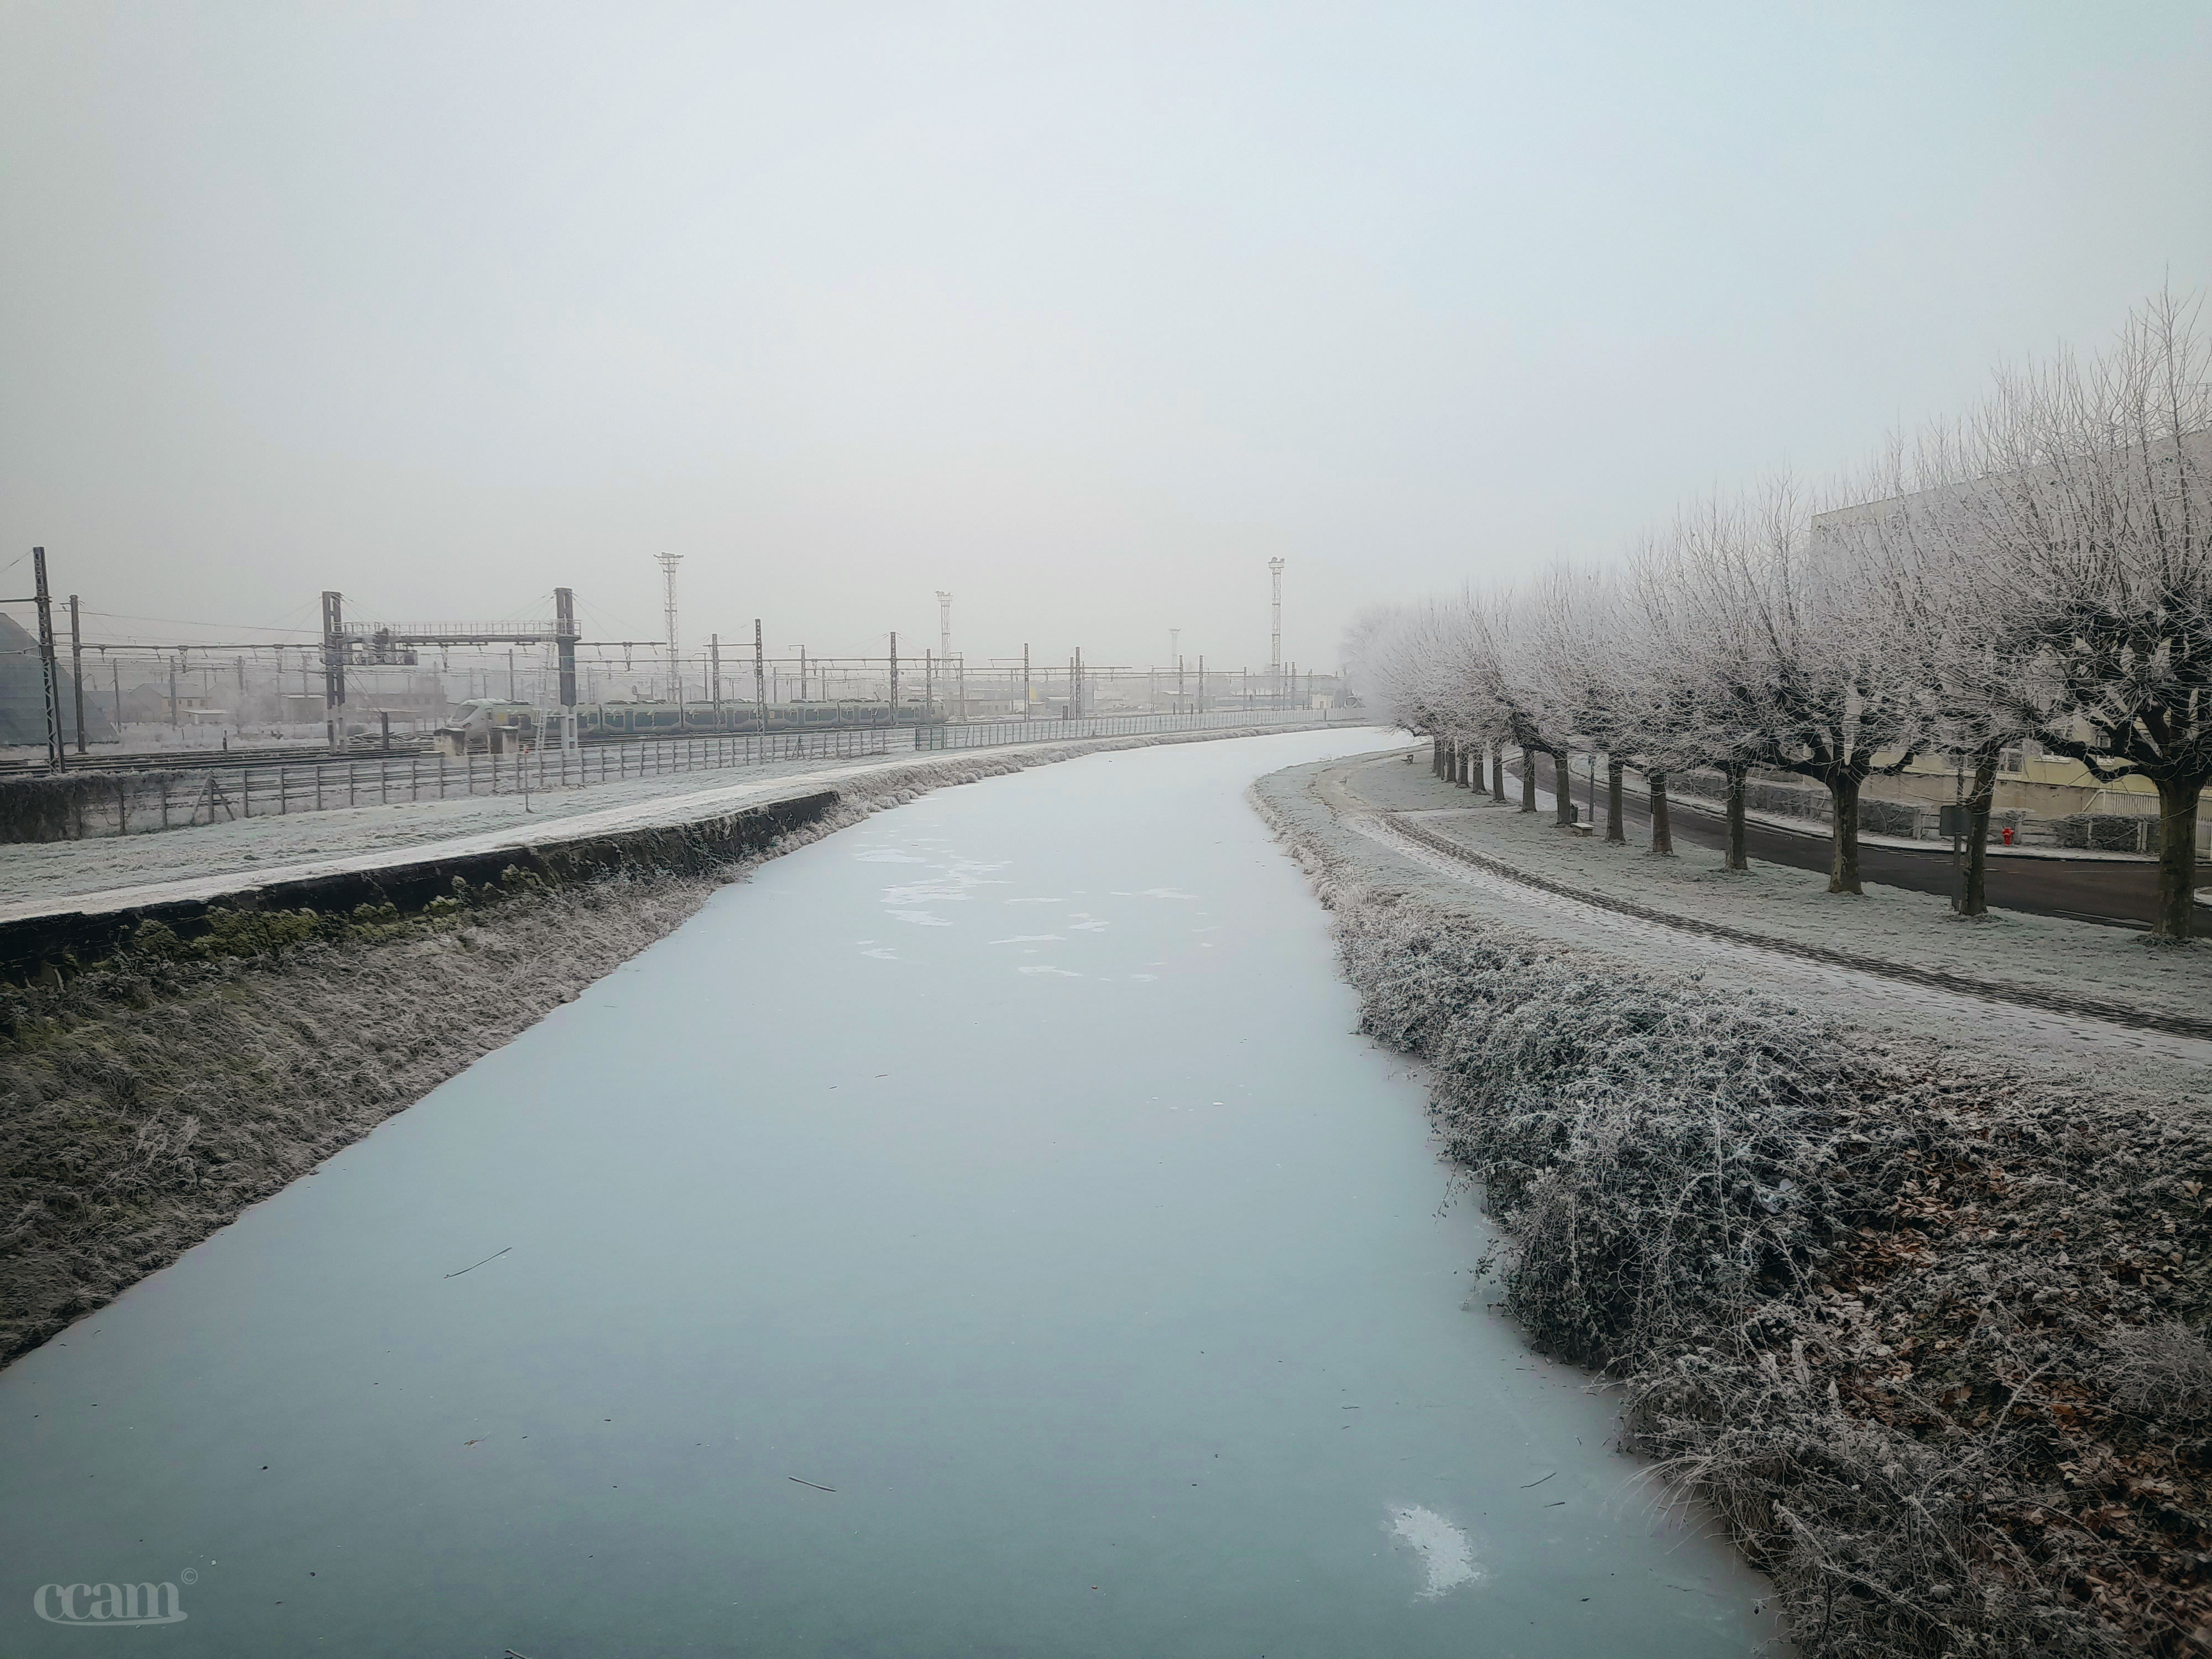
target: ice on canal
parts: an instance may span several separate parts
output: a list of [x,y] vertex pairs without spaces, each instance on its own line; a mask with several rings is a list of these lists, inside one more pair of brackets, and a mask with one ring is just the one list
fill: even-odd
[[0,1376],[6,1653],[77,1653],[102,1587],[154,1586],[184,1617],[122,1638],[137,1652],[183,1655],[580,1655],[1727,1656],[1768,1637],[1755,1579],[1718,1543],[1653,1514],[1582,1375],[1529,1355],[1469,1272],[1485,1234],[1435,1155],[1416,1079],[1359,1036],[1319,905],[1242,798],[1258,774],[1385,743],[1375,732],[1333,732],[1121,751],[935,793],[762,867],[677,933],[162,1273]]

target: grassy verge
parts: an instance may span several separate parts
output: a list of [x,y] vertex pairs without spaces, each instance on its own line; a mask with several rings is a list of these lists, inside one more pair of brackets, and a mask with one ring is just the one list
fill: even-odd
[[55,988],[0,988],[0,1362],[11,1358],[102,1304],[501,1044],[689,916],[715,887],[713,879],[643,872],[565,889],[475,893],[441,914],[340,920],[258,915],[181,951],[161,940]]
[[1849,1030],[1778,1002],[1747,999],[1519,934],[1423,890],[1382,851],[1340,830],[1296,772],[1266,781],[1255,798],[1321,889],[1369,1030],[1433,1068],[1432,1112],[1450,1152],[1480,1178],[1505,1244],[1494,1263],[1510,1308],[1542,1347],[1599,1366],[1622,1390],[1626,1440],[1725,1516],[1750,1556],[1773,1577],[1792,1634],[1808,1654],[1869,1656],[2192,1654],[2212,1638],[2212,1354],[2204,1342],[2212,1139],[2197,1113],[2150,1097],[2092,1098],[1992,1066],[1967,1066],[1928,1045]]

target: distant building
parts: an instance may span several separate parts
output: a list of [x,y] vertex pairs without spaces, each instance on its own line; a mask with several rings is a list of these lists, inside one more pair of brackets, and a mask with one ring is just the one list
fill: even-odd
[[[36,635],[9,617],[0,615],[0,746],[43,746],[47,739],[44,685]],[[95,688],[88,683],[85,696],[87,740],[108,741],[117,736],[104,699],[95,696]],[[64,654],[60,665],[59,695],[61,718],[65,743],[74,747],[77,737],[70,662]]]

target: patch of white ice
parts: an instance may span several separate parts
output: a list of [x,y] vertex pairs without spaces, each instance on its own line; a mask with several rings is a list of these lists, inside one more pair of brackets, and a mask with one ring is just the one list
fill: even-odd
[[948,920],[919,910],[890,910],[885,913],[896,920],[916,925],[936,927],[946,927],[951,925]]
[[1048,942],[1064,942],[1062,936],[1052,934],[1015,936],[988,942],[991,945],[1022,945]]
[[1021,965],[1017,971],[1027,975],[1046,975],[1068,977],[1083,977],[1079,972],[1042,964]]
[[1427,1582],[1419,1594],[1424,1599],[1441,1596],[1482,1577],[1466,1534],[1447,1518],[1421,1505],[1395,1506],[1387,1512],[1389,1530],[1396,1539],[1419,1556]]

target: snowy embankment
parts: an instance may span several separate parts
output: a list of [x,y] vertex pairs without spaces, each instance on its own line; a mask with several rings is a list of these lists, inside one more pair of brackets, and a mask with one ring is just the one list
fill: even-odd
[[574,818],[624,809],[653,810],[693,797],[728,794],[734,799],[770,799],[829,775],[842,777],[914,764],[919,757],[908,754],[859,761],[817,757],[731,769],[682,771],[545,791],[345,807],[176,829],[155,835],[0,844],[0,888],[10,912],[67,897],[124,889],[234,876],[258,878],[280,868],[409,854],[465,838],[559,836]]
[[[189,940],[171,933],[52,988],[0,988],[0,1363],[41,1342],[501,1044],[688,919],[716,888],[756,864],[931,790],[1098,752],[1244,735],[1209,730],[980,750],[869,767],[838,781],[836,805],[763,853],[701,875],[638,866],[603,879],[552,887],[518,871],[406,915],[388,904],[342,915],[295,910],[214,911],[209,930]],[[639,829],[647,831],[681,808],[667,798],[639,805]],[[819,772],[791,787],[819,791]]]
[[1728,872],[1718,850],[1680,843],[1671,858],[1557,828],[1544,790],[1537,814],[1483,801],[1414,767],[1368,769],[1352,786],[1376,808],[1411,815],[1410,822],[1500,865],[1584,895],[1792,947],[1825,951],[1838,959],[1889,963],[1966,989],[1981,986],[1997,996],[2111,1015],[2162,1018],[2180,1029],[2212,1025],[2212,950],[2149,947],[2141,932],[1998,908],[1971,921],[1955,917],[1941,897],[1869,881],[1863,896],[1829,894],[1818,872],[1755,862],[1749,871]]
[[1809,1655],[2179,1653],[2212,1620],[2203,1545],[2212,1528],[2212,1355],[2203,1339],[2212,1137],[2188,1098],[2083,1086],[1906,1032],[1844,1024],[1825,1000],[1766,994],[1668,967],[1647,940],[1580,943],[1358,832],[1322,797],[1331,767],[1304,767],[1264,779],[1253,798],[1321,890],[1369,1032],[1429,1064],[1434,1117],[1448,1151],[1480,1178],[1507,1247],[1493,1264],[1510,1309],[1542,1346],[1598,1366],[1622,1389],[1626,1440],[1726,1516],[1750,1555],[1773,1575],[1795,1638]]

